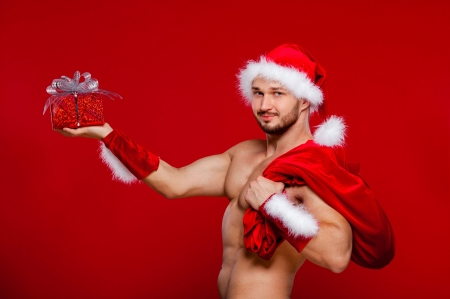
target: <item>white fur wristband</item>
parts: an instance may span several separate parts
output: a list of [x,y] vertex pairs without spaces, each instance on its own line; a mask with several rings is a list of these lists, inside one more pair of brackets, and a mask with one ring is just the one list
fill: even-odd
[[100,145],[99,151],[100,153],[100,157],[105,165],[109,167],[112,172],[113,179],[120,181],[126,184],[129,184],[140,181],[123,165],[123,164],[105,145],[101,140]]
[[304,237],[312,237],[317,234],[319,227],[318,223],[312,214],[307,211],[303,204],[296,205],[287,198],[285,194],[274,194],[265,202],[263,208],[265,213],[271,217],[280,221],[287,230],[289,234],[295,237],[303,236]]

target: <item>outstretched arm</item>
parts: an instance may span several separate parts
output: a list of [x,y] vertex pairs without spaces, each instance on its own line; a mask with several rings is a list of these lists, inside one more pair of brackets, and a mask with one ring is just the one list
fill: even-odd
[[[198,196],[225,196],[224,185],[225,179],[231,160],[229,152],[203,158],[187,166],[180,168],[175,168],[160,159],[158,169],[141,179],[142,181],[167,198],[174,198]],[[107,123],[102,126],[85,127],[76,129],[70,129],[56,130],[60,133],[69,137],[82,137],[98,139],[103,139],[114,130]]]
[[[276,193],[285,198],[281,199],[281,206],[275,207],[273,212],[278,215],[277,220],[273,219],[279,228],[285,232],[286,238],[297,250],[301,250],[301,254],[310,261],[318,265],[326,268],[336,273],[342,272],[347,266],[350,260],[352,248],[352,233],[351,228],[347,221],[337,212],[329,206],[308,187],[306,186],[288,188],[285,195],[280,194],[283,189],[284,185],[281,183],[274,182],[260,176],[254,181],[250,183],[246,196],[247,203],[254,209],[259,210],[264,203],[263,210],[272,199],[267,200],[272,194]],[[305,229],[304,225],[311,225],[311,220],[313,221],[312,226],[318,223],[318,231],[306,239],[294,235],[293,232],[305,231],[310,233],[311,227]],[[302,249],[298,249],[297,245],[304,246]]]
[[221,154],[206,157],[198,160],[191,164],[181,168],[174,168],[167,163],[161,160],[158,170],[152,173],[142,180],[148,185],[161,194],[168,198],[178,198],[198,196],[226,196],[224,188],[226,174],[230,164],[231,159],[229,154],[226,152]]

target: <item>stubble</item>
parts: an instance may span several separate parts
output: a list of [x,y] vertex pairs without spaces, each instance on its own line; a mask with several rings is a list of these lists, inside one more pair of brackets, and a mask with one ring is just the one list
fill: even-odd
[[[262,120],[256,116],[255,117],[259,125],[264,132],[268,134],[276,135],[280,135],[284,133],[294,124],[295,124],[299,117],[299,106],[300,104],[297,100],[297,102],[293,109],[287,114],[281,117],[280,120],[279,124],[272,126],[271,125],[266,123]],[[259,116],[263,115],[267,112],[260,111],[256,114]]]

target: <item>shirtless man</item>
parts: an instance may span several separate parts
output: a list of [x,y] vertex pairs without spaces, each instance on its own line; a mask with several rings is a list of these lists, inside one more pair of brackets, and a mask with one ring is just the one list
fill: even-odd
[[[230,201],[222,220],[223,260],[218,279],[218,287],[221,298],[289,298],[296,273],[306,259],[320,266],[327,268],[336,273],[342,272],[348,265],[352,249],[352,231],[348,222],[337,212],[328,205],[307,186],[302,186],[286,188],[286,197],[296,205],[303,205],[320,225],[320,230],[299,253],[289,242],[282,242],[270,260],[264,260],[254,252],[246,250],[243,239],[244,235],[243,220],[245,211],[249,208],[257,210],[274,193],[282,193],[285,186],[281,183],[271,181],[261,176],[268,164],[279,156],[300,145],[314,139],[309,126],[309,114],[321,106],[322,98],[313,96],[309,97],[311,86],[307,87],[309,93],[302,97],[301,90],[292,87],[281,78],[272,78],[265,68],[269,63],[301,74],[300,80],[306,80],[321,93],[314,70],[297,68],[266,61],[270,59],[270,53],[259,62],[250,62],[240,75],[241,89],[247,99],[251,104],[254,116],[262,129],[267,135],[267,140],[249,140],[238,144],[221,154],[203,158],[187,166],[177,169],[147,153],[133,144],[131,149],[127,148],[121,153],[114,149],[117,137],[110,137],[117,133],[108,125],[75,129],[64,129],[61,133],[67,136],[76,136],[102,139],[116,156],[129,168],[147,168],[142,174],[136,174],[139,170],[131,169],[135,176],[168,199],[199,196],[227,196]],[[274,50],[271,60],[276,61],[280,57],[300,55],[300,60],[310,60],[296,45],[284,45]],[[261,72],[256,72],[248,78],[244,78],[252,63],[263,67]],[[149,162],[151,166],[141,166]],[[128,164],[127,159],[135,160]],[[306,62],[315,65],[315,61]]]

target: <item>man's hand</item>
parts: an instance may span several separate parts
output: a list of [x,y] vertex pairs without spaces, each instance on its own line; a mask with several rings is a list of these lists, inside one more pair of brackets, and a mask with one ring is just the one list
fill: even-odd
[[108,123],[103,124],[105,125],[99,126],[92,126],[79,128],[75,129],[65,128],[61,130],[62,129],[56,129],[55,131],[65,136],[70,137],[83,137],[88,138],[101,139],[105,137],[114,130],[111,127]]
[[260,206],[274,193],[282,193],[284,188],[284,184],[282,183],[272,181],[261,176],[258,176],[255,181],[250,182],[245,197],[246,202],[255,210],[259,210]]

